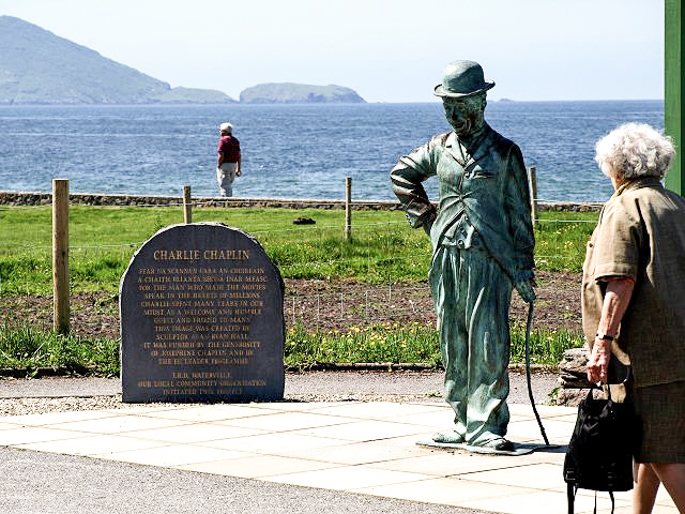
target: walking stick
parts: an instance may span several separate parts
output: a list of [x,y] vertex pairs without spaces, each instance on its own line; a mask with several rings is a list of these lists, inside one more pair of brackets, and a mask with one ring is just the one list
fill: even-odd
[[530,362],[530,337],[534,307],[534,303],[532,300],[529,305],[525,343],[526,374],[529,397],[531,404],[534,413],[542,435],[546,445],[549,446],[549,442],[545,430],[538,412],[536,408],[535,402],[532,390]]

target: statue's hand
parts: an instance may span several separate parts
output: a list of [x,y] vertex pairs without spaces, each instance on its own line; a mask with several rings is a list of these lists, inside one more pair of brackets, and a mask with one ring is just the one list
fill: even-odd
[[526,303],[530,304],[534,301],[536,297],[534,288],[536,286],[534,278],[519,280],[515,285],[516,289],[521,297]]
[[425,218],[423,222],[423,226],[424,230],[429,237],[430,237],[433,224],[437,216],[437,214],[435,211],[431,211],[429,215]]
[[430,236],[433,223],[434,220],[426,220],[423,224],[424,231],[425,231],[428,236]]

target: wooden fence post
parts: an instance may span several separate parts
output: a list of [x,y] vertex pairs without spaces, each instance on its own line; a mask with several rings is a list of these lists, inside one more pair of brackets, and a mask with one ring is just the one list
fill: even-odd
[[352,177],[347,177],[345,181],[346,188],[345,209],[345,240],[348,241],[351,239],[352,233],[352,191]]
[[527,170],[529,171],[528,175],[530,196],[531,208],[531,219],[534,226],[536,224],[537,216],[537,193],[536,170],[536,166],[532,166]]
[[187,224],[192,223],[192,209],[191,188],[190,184],[183,187],[183,201],[184,223]]
[[52,186],[52,254],[53,276],[53,328],[57,333],[66,334],[70,329],[69,284],[69,269],[68,265],[69,249],[68,224],[69,194],[69,184],[67,179],[53,179]]

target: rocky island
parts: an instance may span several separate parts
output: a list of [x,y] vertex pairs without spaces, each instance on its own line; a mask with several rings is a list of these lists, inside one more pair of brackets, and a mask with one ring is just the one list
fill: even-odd
[[240,94],[240,103],[263,104],[278,103],[282,104],[305,103],[365,103],[365,100],[352,89],[335,85],[320,86],[290,83],[268,83],[254,86],[244,90]]

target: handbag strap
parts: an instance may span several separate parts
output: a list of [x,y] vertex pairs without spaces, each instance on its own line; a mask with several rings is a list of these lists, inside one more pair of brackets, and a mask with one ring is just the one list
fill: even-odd
[[[612,506],[611,509],[611,514],[614,514],[615,505],[615,501],[613,493],[613,491],[609,490],[608,493],[610,497]],[[597,491],[595,491],[595,500],[593,514],[597,514]],[[572,510],[569,510],[569,514],[573,514]]]
[[[594,400],[593,391],[596,389],[600,391],[604,391],[604,388],[600,385],[596,384],[592,384],[592,387],[590,387],[587,399],[591,401]],[[611,395],[611,389],[610,384],[602,384],[606,386],[606,389],[607,397],[609,401],[613,401]]]
[[608,491],[609,495],[611,499],[612,505],[611,514],[614,514],[614,510],[615,504],[614,498],[613,491],[609,490],[611,491]]

